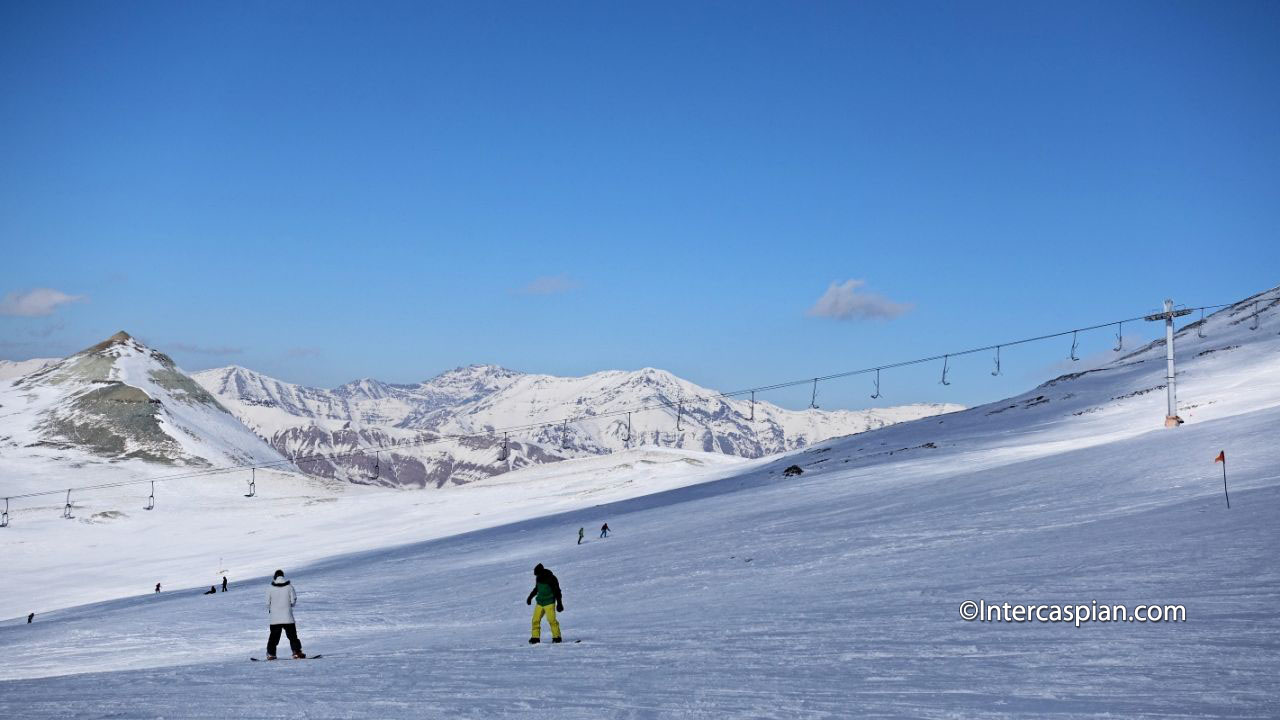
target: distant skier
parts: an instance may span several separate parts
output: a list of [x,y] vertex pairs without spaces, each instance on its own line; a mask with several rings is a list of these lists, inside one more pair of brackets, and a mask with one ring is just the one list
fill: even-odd
[[291,646],[293,659],[303,659],[307,657],[302,651],[302,646],[297,634],[293,608],[297,600],[296,593],[289,580],[285,579],[283,569],[274,572],[273,580],[267,592],[267,608],[269,613],[270,627],[266,660],[276,660],[276,650],[282,630],[286,635]]
[[228,589],[228,581],[225,575],[222,579],[222,586],[221,588],[222,592],[226,592]]
[[580,545],[584,538],[584,534],[585,528],[581,527],[579,530],[577,544]]
[[161,593],[161,583],[158,582],[155,587],[155,593],[157,594]]
[[610,529],[607,522],[602,525],[600,533],[600,538],[607,538]]
[[541,619],[545,615],[551,628],[553,644],[562,642],[561,629],[555,613],[564,611],[559,583],[555,575],[540,563],[534,568],[535,586],[526,599],[526,604],[532,604],[536,597],[537,603],[533,611],[530,644],[540,644]]
[[216,594],[217,592],[216,586],[211,586],[209,590],[203,593],[203,595],[209,595]]
[[31,624],[33,621],[35,614],[36,613],[30,613],[27,618],[27,624]]

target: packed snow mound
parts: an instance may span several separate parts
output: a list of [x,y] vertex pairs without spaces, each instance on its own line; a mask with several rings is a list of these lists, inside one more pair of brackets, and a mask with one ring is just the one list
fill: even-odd
[[[436,487],[463,484],[532,465],[641,447],[675,448],[752,458],[803,447],[825,439],[962,409],[955,404],[922,404],[858,411],[786,410],[769,403],[716,397],[717,393],[660,370],[606,371],[574,379],[521,373],[489,364],[456,368],[418,385],[399,385],[364,379],[330,390],[294,385],[236,366],[195,373],[194,378],[272,446],[290,456],[326,455],[306,463],[306,472],[359,483],[411,487]],[[361,447],[386,448],[379,456],[358,452]],[[495,429],[514,426],[528,428],[506,436]],[[634,415],[629,429],[626,410],[652,408]],[[589,415],[566,424],[563,419]]]
[[[18,465],[39,467],[36,477],[52,478],[55,467],[78,469],[83,479],[85,466],[146,464],[169,467],[204,468],[234,465],[276,463],[285,468],[284,458],[244,426],[211,395],[178,368],[171,359],[121,332],[105,341],[69,357],[0,384],[0,447],[4,448],[3,475],[18,475]],[[7,493],[19,482],[33,483],[28,473],[22,479],[5,477]]]

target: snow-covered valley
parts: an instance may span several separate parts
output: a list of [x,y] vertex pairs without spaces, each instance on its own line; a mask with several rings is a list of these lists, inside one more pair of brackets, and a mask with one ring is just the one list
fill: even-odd
[[[551,713],[559,717],[1276,717],[1280,711],[1280,444],[1280,321],[1275,290],[1267,292],[1252,330],[1252,298],[1180,330],[1177,339],[1182,428],[1164,429],[1164,343],[1154,343],[1089,372],[1063,376],[1009,400],[821,442],[780,456],[751,459],[677,449],[640,448],[526,468],[438,493],[389,492],[289,473],[258,473],[258,497],[243,498],[243,476],[212,476],[157,498],[157,510],[145,513],[137,487],[115,489],[79,511],[88,521],[105,507],[139,507],[126,518],[73,523],[56,517],[59,501],[24,510],[0,536],[6,563],[0,625],[0,712],[9,717],[521,717]],[[1183,604],[1185,623],[966,623],[957,611],[966,600],[1016,603]],[[264,579],[276,566],[287,569],[299,591],[298,622],[306,651],[326,655],[316,662],[249,663],[265,643]],[[538,562],[555,570],[565,591],[564,645],[527,646],[531,568]],[[200,596],[222,568],[231,572],[231,592]],[[1229,459],[1231,509],[1224,503],[1219,450]],[[603,521],[615,530],[607,540],[595,536]]]

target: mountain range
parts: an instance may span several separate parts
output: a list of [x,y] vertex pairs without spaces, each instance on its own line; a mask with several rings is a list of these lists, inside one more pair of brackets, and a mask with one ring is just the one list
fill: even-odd
[[[607,371],[576,378],[523,373],[491,365],[473,365],[450,370],[422,383],[407,385],[361,379],[330,390],[295,385],[236,366],[193,373],[193,378],[284,456],[329,456],[301,464],[308,473],[363,483],[421,487],[465,483],[529,465],[647,446],[697,450],[751,458],[804,447],[828,438],[862,431],[963,408],[955,404],[922,404],[860,411],[786,410],[768,403],[729,399],[661,370]],[[387,448],[378,454],[353,454],[359,447]],[[502,433],[501,428],[522,427],[520,432]]]
[[65,359],[38,359],[0,364],[0,448],[9,474],[24,477],[22,492],[44,488],[33,478],[59,484],[90,466],[123,477],[150,467],[208,468],[258,464],[328,479],[368,485],[423,488],[465,484],[531,465],[649,446],[700,451],[750,458],[806,447],[827,439],[963,408],[949,404],[921,404],[859,411],[787,410],[768,403],[726,398],[661,370],[607,371],[576,378],[529,374],[490,365],[462,366],[418,384],[392,384],[366,378],[329,390],[288,383],[239,366],[186,374],[166,355],[122,332]]

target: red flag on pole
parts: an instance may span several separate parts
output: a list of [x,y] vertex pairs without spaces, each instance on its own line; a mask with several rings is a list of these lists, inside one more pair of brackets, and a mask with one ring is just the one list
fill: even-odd
[[1220,451],[1220,452],[1213,462],[1221,462],[1225,463],[1225,451]]

